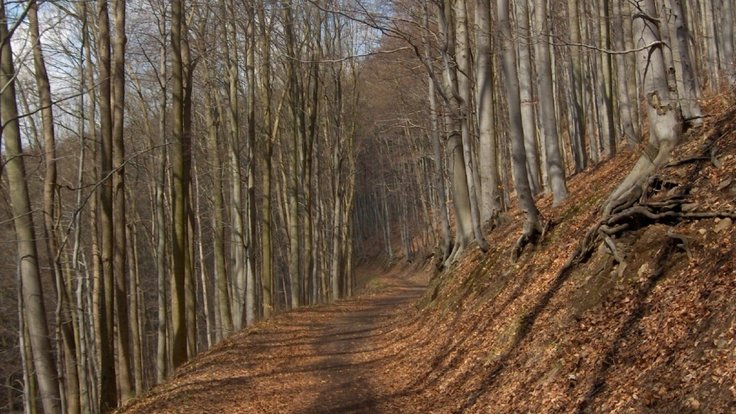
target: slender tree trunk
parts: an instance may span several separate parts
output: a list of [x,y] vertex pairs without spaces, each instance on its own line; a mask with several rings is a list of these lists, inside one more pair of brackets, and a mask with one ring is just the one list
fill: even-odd
[[[224,207],[221,163],[218,146],[219,108],[208,93],[206,97],[207,106],[212,109],[204,112],[207,125],[207,151],[213,178],[213,213],[212,217],[214,265],[215,295],[220,324],[217,328],[216,336],[218,340],[229,336],[233,331],[233,322],[230,311],[228,287],[228,278],[225,260],[224,230],[225,226],[224,213]],[[211,89],[217,91],[213,81],[207,64],[205,64],[206,76]],[[240,217],[240,208],[234,208],[233,213],[236,217]],[[237,163],[230,168],[239,168]],[[237,243],[233,249],[240,249]],[[232,183],[239,187],[241,183]],[[242,306],[237,310],[242,313]],[[241,224],[242,231],[242,219]]]
[[465,170],[471,214],[471,225],[474,236],[481,250],[485,252],[490,248],[482,233],[480,219],[480,213],[478,205],[478,195],[476,177],[476,167],[474,161],[473,146],[471,141],[472,117],[472,81],[471,77],[472,69],[470,51],[470,41],[468,33],[468,22],[466,0],[457,0],[455,4],[456,24],[456,58],[459,74],[457,78],[460,112],[461,119],[460,123],[463,155],[465,164]]
[[444,43],[442,47],[442,57],[444,65],[444,75],[446,103],[449,112],[446,116],[448,162],[451,176],[452,197],[456,220],[456,238],[452,253],[447,258],[451,263],[474,237],[472,221],[472,215],[462,140],[461,123],[462,119],[457,73],[454,65],[455,45],[454,22],[450,0],[446,0],[439,8],[439,22]]
[[[480,167],[481,187],[481,222],[485,223],[492,218],[499,212],[496,137],[493,125],[495,113],[493,90],[493,63],[491,57],[491,26],[490,1],[476,0],[475,13],[476,19],[476,98],[477,116],[480,146]],[[433,128],[436,128],[436,115],[432,116]],[[439,196],[444,200],[444,193]],[[432,108],[433,102],[429,101]]]
[[501,48],[502,65],[509,115],[509,133],[511,144],[511,154],[514,184],[521,210],[525,213],[526,217],[521,238],[515,250],[514,256],[518,256],[520,250],[527,242],[532,241],[541,231],[539,213],[534,202],[526,169],[526,153],[524,145],[519,84],[516,69],[516,60],[514,43],[511,34],[511,28],[509,12],[509,0],[497,0],[498,14],[498,22],[502,37]]
[[125,171],[124,123],[125,89],[125,0],[113,0],[114,23],[116,35],[113,44],[112,89],[113,123],[112,127],[113,157],[113,244],[113,269],[115,288],[115,295],[117,367],[118,383],[121,404],[125,403],[134,396],[134,385],[131,376],[131,368],[132,356],[130,348],[130,325],[129,321],[126,258],[126,226]]
[[68,288],[60,259],[56,225],[59,214],[56,208],[57,175],[56,158],[56,147],[51,92],[39,31],[38,12],[38,2],[30,2],[28,11],[30,34],[33,50],[34,66],[39,97],[39,102],[41,107],[45,170],[43,196],[44,216],[44,232],[48,257],[56,285],[57,301],[57,317],[61,334],[61,356],[65,374],[60,384],[65,392],[65,411],[69,413],[76,413],[80,412],[79,399],[79,378],[77,370],[74,315],[72,314]]
[[[166,120],[168,93],[166,85],[162,80],[167,78],[167,47],[162,40],[159,56],[159,81],[161,85],[161,101],[159,107],[158,127],[159,141],[163,146],[157,151],[158,174],[155,180],[155,190],[154,225],[156,244],[157,300],[156,384],[162,383],[168,375],[168,361],[170,360],[168,331],[169,321],[167,310],[168,297],[167,293],[170,286],[167,281],[169,259],[166,254],[168,250],[166,223],[165,185],[167,174],[167,161],[166,150],[162,143],[167,142],[167,124]],[[159,27],[159,34],[163,40],[166,35],[166,28],[165,19],[161,19]]]
[[[622,54],[615,55],[616,67],[616,90],[621,133],[630,147],[636,146],[639,142],[639,138],[636,133],[634,126],[634,114],[635,108],[632,102],[633,97],[629,95],[629,89],[628,84],[630,80],[628,76],[627,57]],[[615,49],[620,50],[625,50],[625,32],[623,22],[626,18],[623,14],[623,7],[620,1],[614,1],[613,4],[614,9],[613,14],[619,29],[613,32],[613,44]]]
[[[303,129],[303,118],[301,112],[300,92],[298,82],[298,76],[295,59],[289,59],[288,72],[293,125],[291,134],[292,138],[290,156],[291,173],[290,180],[287,185],[289,214],[290,219],[287,224],[289,237],[288,263],[290,282],[290,303],[292,308],[300,306],[301,302],[301,284],[302,272],[300,260],[301,255],[300,247],[302,236],[302,229],[300,223],[299,205],[301,201],[300,194],[300,152],[302,147],[301,142],[306,138],[302,135]],[[287,53],[291,56],[297,56],[294,35],[294,25],[291,1],[288,1],[284,8]]]
[[259,22],[261,26],[262,50],[262,80],[266,95],[264,107],[265,107],[266,133],[261,144],[261,188],[262,192],[261,213],[261,268],[262,314],[264,319],[270,318],[274,310],[274,283],[273,260],[272,231],[272,174],[273,136],[277,133],[274,124],[274,116],[272,110],[272,98],[273,92],[271,88],[270,32],[263,8],[258,8]]
[[552,74],[552,68],[549,37],[550,38],[549,26],[547,14],[547,0],[535,0],[534,18],[535,24],[539,37],[535,43],[535,56],[540,114],[546,157],[546,169],[553,195],[553,204],[557,205],[566,198],[567,194],[564,163],[560,149],[554,103],[554,98]]
[[520,93],[522,122],[526,155],[529,186],[533,194],[537,194],[542,191],[541,176],[539,165],[539,152],[537,148],[535,107],[535,102],[532,89],[532,70],[530,48],[529,12],[527,0],[515,1],[516,36],[514,36],[518,54],[518,73]]
[[692,63],[690,57],[689,42],[690,34],[685,21],[685,16],[681,4],[681,0],[669,0],[671,14],[668,20],[670,27],[671,42],[670,46],[675,67],[678,97],[680,106],[682,110],[682,115],[686,123],[695,126],[702,125],[702,112],[698,100],[698,89]]
[[116,382],[116,371],[114,355],[114,276],[113,181],[111,177],[113,173],[113,118],[111,82],[112,78],[108,0],[100,0],[97,6],[97,65],[99,76],[99,96],[100,142],[98,154],[99,162],[99,182],[101,180],[99,200],[99,229],[101,237],[101,273],[100,286],[97,290],[101,296],[98,300],[99,304],[98,345],[100,357],[100,388],[100,411],[105,412],[111,410],[117,405],[118,393]]
[[15,225],[22,310],[27,328],[35,373],[37,379],[44,412],[49,413],[60,413],[60,397],[58,385],[58,373],[55,366],[50,341],[40,276],[35,234],[26,176],[18,117],[15,86],[15,71],[10,36],[8,32],[4,1],[0,6],[0,84],[4,85],[0,97],[0,117],[3,121],[4,128],[1,136],[5,140],[6,160],[5,168],[9,186],[10,198]]
[[249,9],[249,23],[247,31],[249,40],[246,55],[246,75],[249,86],[248,97],[248,135],[247,200],[246,205],[248,218],[247,223],[247,270],[245,300],[245,320],[246,326],[252,325],[257,317],[256,266],[256,249],[257,235],[256,231],[257,223],[256,218],[255,175],[256,117],[256,101],[255,50],[256,46],[255,33],[255,10]]
[[186,169],[185,158],[189,157],[190,147],[184,136],[184,87],[182,57],[182,36],[183,0],[172,0],[172,26],[171,30],[172,52],[173,97],[172,122],[173,141],[172,150],[173,198],[173,226],[174,230],[173,245],[173,271],[171,281],[171,291],[173,330],[173,339],[171,345],[172,359],[174,368],[180,367],[187,359],[187,326],[185,300],[185,284],[186,252],[188,244],[186,205],[188,199],[189,183],[189,173]]
[[[570,48],[570,61],[569,65],[570,71],[570,85],[571,93],[569,94],[570,104],[569,110],[571,115],[572,124],[570,127],[571,145],[574,156],[575,172],[581,172],[587,165],[586,151],[583,136],[585,132],[585,123],[583,106],[583,95],[582,91],[583,85],[582,58],[578,46],[574,46]],[[574,45],[580,44],[581,40],[580,21],[578,15],[578,0],[568,0],[568,17],[570,42]]]

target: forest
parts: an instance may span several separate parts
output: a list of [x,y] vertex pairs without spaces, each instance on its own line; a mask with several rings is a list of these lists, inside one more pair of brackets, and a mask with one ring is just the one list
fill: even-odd
[[[581,239],[575,263],[601,245],[619,264],[624,262],[617,240],[645,223],[736,218],[733,207],[723,203],[708,211],[687,210],[684,193],[647,204],[646,197],[671,183],[658,178],[657,171],[672,166],[672,153],[688,134],[705,129],[711,116],[702,106],[711,96],[728,93],[736,82],[734,3],[718,0],[84,0],[3,0],[0,4],[0,241],[7,254],[0,255],[0,412],[109,413],[171,378],[177,369],[236,334],[294,309],[332,303],[364,289],[360,267],[431,262],[436,272],[453,272],[470,255],[490,255],[500,251],[493,235],[512,233],[508,267],[534,252],[560,222],[539,208],[542,199],[552,207],[570,206],[570,179],[585,181],[621,153],[635,157],[594,210],[602,220]],[[718,163],[714,152],[698,157]]]

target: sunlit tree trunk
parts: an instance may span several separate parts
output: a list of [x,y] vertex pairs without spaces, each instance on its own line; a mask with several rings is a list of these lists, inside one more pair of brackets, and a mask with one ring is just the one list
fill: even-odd
[[[630,147],[637,145],[639,141],[634,125],[634,115],[635,107],[632,103],[634,97],[629,94],[629,85],[630,80],[628,75],[627,58],[624,54],[616,54],[615,58],[616,66],[616,96],[618,104],[618,111],[620,123],[621,134]],[[618,29],[614,31],[612,40],[615,50],[624,50],[626,46],[624,40],[626,35],[623,23],[627,18],[623,13],[623,7],[620,1],[613,1],[613,15]]]
[[682,121],[677,101],[670,96],[667,74],[657,22],[658,14],[653,0],[634,0],[633,25],[634,35],[637,49],[637,69],[642,80],[642,88],[645,98],[650,129],[649,142],[642,155],[629,174],[611,195],[606,204],[604,211],[607,215],[628,201],[627,195],[638,189],[639,185],[659,166],[663,165],[669,158],[670,152],[680,139],[682,128]]
[[64,376],[60,384],[65,395],[64,410],[69,413],[79,413],[79,378],[77,369],[74,313],[73,315],[66,278],[62,268],[57,233],[57,222],[59,215],[56,206],[57,178],[56,143],[50,84],[40,38],[38,15],[38,2],[30,2],[28,12],[30,37],[33,47],[33,57],[36,81],[41,109],[45,172],[43,186],[44,234],[46,241],[46,249],[55,283],[57,298],[57,318],[61,335],[61,347],[63,351],[58,358],[63,358]]
[[[303,134],[303,126],[304,122],[300,94],[297,69],[295,59],[289,59],[288,72],[292,117],[290,158],[289,162],[291,175],[287,184],[289,216],[290,218],[287,224],[289,241],[288,258],[288,264],[290,283],[290,304],[292,308],[300,306],[301,302],[301,285],[302,273],[300,258],[300,253],[302,234],[299,205],[301,201],[299,180],[302,175],[300,160],[302,147],[301,143],[305,138]],[[297,49],[295,44],[294,21],[291,1],[288,1],[284,8],[284,14],[286,37],[286,49],[289,56],[297,56]]]
[[[481,0],[476,0],[475,9],[476,35],[476,99],[477,117],[480,145],[479,165],[481,182],[480,202],[481,222],[484,223],[493,218],[500,208],[498,200],[498,184],[496,138],[494,126],[495,106],[493,91],[493,62],[491,56],[492,39],[491,34],[491,10],[489,1]],[[433,128],[437,127],[436,116],[433,108]],[[430,107],[435,97],[431,96]],[[441,197],[444,203],[444,188]],[[437,170],[441,178],[441,169]],[[430,84],[431,89],[434,84]]]
[[570,110],[572,124],[569,131],[575,166],[575,172],[581,172],[587,165],[587,161],[585,143],[583,136],[585,132],[585,125],[583,103],[583,95],[582,91],[583,85],[582,60],[578,45],[581,41],[580,21],[578,14],[578,0],[568,0],[568,19],[570,42],[574,45],[569,49],[570,59],[569,67],[570,75]]
[[444,93],[447,110],[445,126],[447,130],[447,145],[446,149],[450,171],[453,204],[456,221],[456,233],[453,251],[448,257],[448,261],[454,261],[455,257],[467,246],[474,236],[472,221],[472,216],[462,140],[462,117],[457,75],[457,70],[454,63],[455,45],[454,18],[450,0],[445,0],[439,8],[439,22],[443,43],[441,51],[444,66],[443,70],[445,89]]
[[670,46],[675,67],[677,87],[679,102],[685,122],[694,125],[702,125],[702,112],[698,100],[698,89],[692,63],[690,57],[690,49],[689,44],[691,35],[686,24],[682,6],[680,0],[668,0],[671,13],[667,18],[670,28]]
[[527,0],[515,1],[516,33],[514,37],[518,55],[518,72],[524,145],[526,152],[526,158],[529,184],[533,195],[542,192],[541,175],[539,165],[539,152],[537,148],[535,106],[535,102],[532,89],[532,69],[530,49],[529,13]]
[[509,7],[509,0],[497,0],[498,14],[498,23],[502,38],[500,48],[502,63],[502,69],[509,115],[509,136],[511,144],[511,156],[514,185],[521,210],[524,211],[526,217],[521,238],[518,244],[521,247],[528,242],[533,240],[541,231],[539,213],[533,199],[526,168],[526,154],[524,143],[521,108],[514,42],[511,36],[511,29]]
[[456,0],[454,9],[456,16],[455,25],[456,43],[455,56],[458,66],[457,85],[459,96],[459,105],[460,127],[463,155],[468,192],[468,197],[471,213],[471,224],[474,237],[482,251],[487,251],[489,246],[481,230],[480,215],[478,204],[478,197],[479,191],[476,180],[476,169],[471,138],[472,130],[472,81],[471,77],[472,71],[470,47],[470,40],[468,32],[468,21],[466,0]]
[[61,411],[58,377],[50,342],[41,282],[36,244],[36,239],[27,184],[28,180],[25,169],[17,109],[15,83],[15,71],[10,36],[8,32],[5,5],[2,1],[0,8],[0,82],[3,86],[0,96],[0,117],[3,121],[4,128],[1,136],[4,140],[6,163],[4,169],[7,175],[16,238],[22,309],[22,320],[27,326],[32,358],[44,412],[49,413],[56,413]]
[[557,131],[557,122],[555,113],[550,45],[549,41],[550,37],[547,9],[547,0],[534,0],[535,4],[534,13],[535,31],[540,35],[534,44],[540,116],[546,156],[546,168],[553,196],[553,203],[558,204],[567,197],[565,170],[559,144],[559,139]]

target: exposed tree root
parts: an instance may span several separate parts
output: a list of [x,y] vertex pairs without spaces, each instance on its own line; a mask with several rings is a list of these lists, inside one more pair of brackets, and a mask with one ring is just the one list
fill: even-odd
[[[723,135],[719,127],[709,135],[698,155],[671,162],[662,167],[667,168],[694,163],[697,167],[691,171],[684,185],[663,178],[653,169],[646,175],[641,175],[629,186],[620,186],[609,199],[605,206],[603,218],[590,229],[581,243],[581,248],[577,253],[580,261],[585,260],[594,247],[603,243],[617,262],[623,264],[624,260],[616,249],[615,239],[628,232],[634,231],[653,224],[664,224],[673,226],[683,221],[687,221],[717,218],[727,218],[736,219],[736,211],[697,211],[699,206],[690,201],[691,184],[706,163],[709,162],[718,167],[719,163],[713,143]],[[671,227],[667,235],[690,255],[686,236],[673,233]]]
[[516,263],[526,245],[535,243],[542,238],[549,224],[549,222],[543,226],[541,226],[537,223],[528,220],[524,223],[522,234],[519,239],[518,239],[512,252],[512,261]]

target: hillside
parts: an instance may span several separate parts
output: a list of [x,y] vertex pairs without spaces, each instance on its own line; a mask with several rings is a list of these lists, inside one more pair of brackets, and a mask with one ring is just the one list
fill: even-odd
[[396,266],[369,283],[361,295],[332,305],[314,306],[290,312],[237,334],[185,365],[172,379],[120,410],[126,413],[181,412],[343,412],[642,413],[724,413],[736,411],[736,235],[732,220],[736,201],[736,112],[730,95],[711,99],[704,128],[689,131],[650,193],[638,202],[662,213],[629,217],[628,228],[611,239],[615,254],[602,243],[586,244],[600,220],[599,207],[639,155],[630,151],[570,179],[570,199],[553,209],[549,198],[538,201],[548,226],[541,242],[525,251],[516,264],[510,260],[522,214],[511,210],[488,236],[492,249],[488,255],[473,249],[460,261],[440,274],[426,268]]

